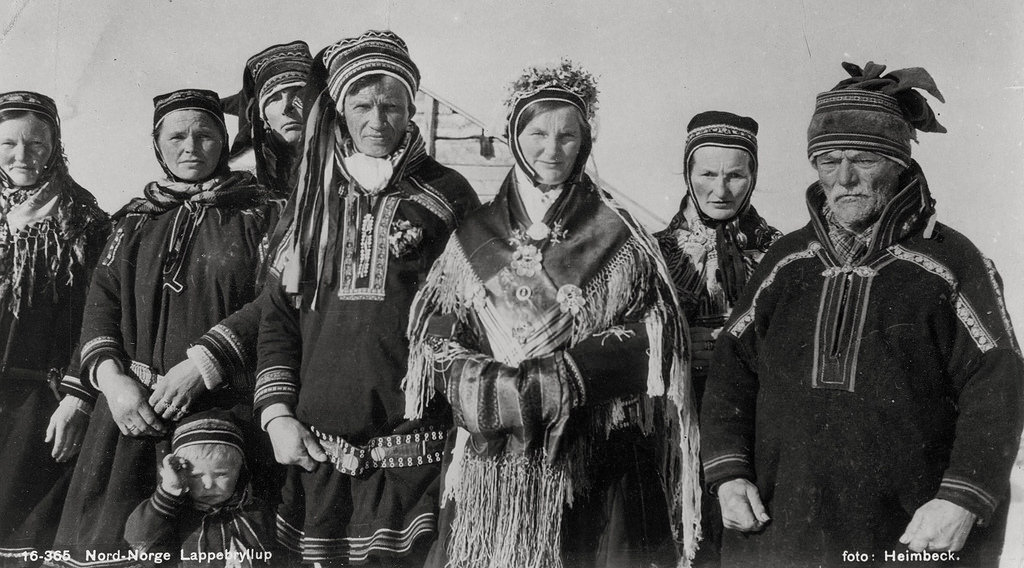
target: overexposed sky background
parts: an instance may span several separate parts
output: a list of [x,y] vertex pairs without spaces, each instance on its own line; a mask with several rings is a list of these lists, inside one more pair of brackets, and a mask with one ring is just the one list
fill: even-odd
[[812,1],[654,0],[631,3],[607,0],[514,1],[394,1],[88,0],[6,0],[0,11],[0,90],[31,89],[55,98],[64,120],[64,141],[73,175],[111,211],[140,193],[144,183],[161,175],[149,141],[153,96],[182,87],[210,88],[226,95],[239,90],[244,60],[268,45],[298,39],[308,41],[314,53],[327,44],[372,28],[391,28],[406,40],[428,88],[499,129],[506,84],[525,66],[569,56],[600,76],[600,131],[594,157],[601,177],[668,220],[683,193],[680,158],[688,118],[703,110],[725,110],[754,117],[760,124],[760,174],[754,203],[769,221],[787,232],[807,222],[802,192],[816,178],[806,159],[806,128],[816,95],[847,76],[839,63],[876,61],[894,69],[919,65],[932,73],[947,102],[930,101],[949,134],[921,134],[913,152],[929,179],[942,221],[966,234],[997,263],[1006,284],[1011,317],[1024,326],[1024,186],[1024,3],[1017,0],[961,1]]

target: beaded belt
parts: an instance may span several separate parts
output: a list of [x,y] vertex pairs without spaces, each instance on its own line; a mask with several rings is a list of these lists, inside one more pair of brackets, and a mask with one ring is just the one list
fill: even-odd
[[353,476],[359,476],[371,469],[413,467],[441,462],[445,445],[446,431],[432,430],[401,435],[395,435],[372,438],[365,446],[356,446],[337,436],[325,434],[310,425],[310,430],[317,437],[332,463],[339,472]]
[[152,367],[140,362],[132,360],[126,374],[132,377],[151,390],[154,389],[157,383],[163,376],[154,371]]

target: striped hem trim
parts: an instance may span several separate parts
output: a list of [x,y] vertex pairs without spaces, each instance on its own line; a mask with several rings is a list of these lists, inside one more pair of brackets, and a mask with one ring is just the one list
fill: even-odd
[[750,307],[739,315],[735,320],[732,325],[727,328],[727,332],[738,339],[755,319],[757,303],[764,290],[771,286],[780,271],[789,264],[798,260],[814,257],[822,247],[821,243],[812,240],[805,250],[788,255],[777,262],[768,275],[760,284],[752,299]]
[[404,529],[391,529],[383,528],[366,537],[332,538],[320,538],[306,537],[302,531],[288,523],[278,514],[277,519],[277,536],[280,544],[295,554],[301,554],[304,562],[338,561],[349,563],[363,563],[373,554],[381,554],[387,556],[400,555],[408,552],[420,536],[436,532],[436,515],[432,513],[423,513],[417,517]]

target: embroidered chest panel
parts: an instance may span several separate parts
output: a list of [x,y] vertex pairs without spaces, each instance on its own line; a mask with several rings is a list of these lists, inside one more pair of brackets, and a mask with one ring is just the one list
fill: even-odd
[[419,181],[411,179],[403,183],[400,190],[375,198],[348,192],[343,196],[343,212],[338,229],[341,246],[337,297],[342,300],[358,301],[362,300],[381,301],[385,300],[385,290],[390,259],[404,257],[420,246],[424,238],[424,227],[395,215],[403,201],[414,203],[440,219],[449,231],[455,227],[455,216],[451,204],[433,188]]

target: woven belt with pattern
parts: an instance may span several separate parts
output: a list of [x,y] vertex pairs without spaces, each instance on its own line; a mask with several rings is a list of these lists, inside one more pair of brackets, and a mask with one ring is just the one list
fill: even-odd
[[157,383],[164,376],[159,374],[150,366],[140,362],[132,360],[127,370],[127,374],[132,377],[151,390],[154,389]]
[[431,430],[401,435],[395,435],[373,438],[364,446],[356,446],[337,436],[325,434],[310,425],[310,430],[316,436],[338,472],[353,476],[359,476],[371,469],[413,467],[441,462],[445,444],[446,432],[441,430]]

